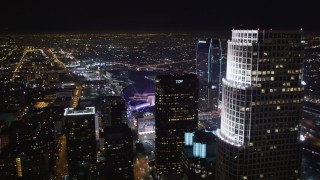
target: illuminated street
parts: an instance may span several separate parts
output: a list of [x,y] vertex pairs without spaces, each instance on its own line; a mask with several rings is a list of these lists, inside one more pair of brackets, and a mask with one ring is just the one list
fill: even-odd
[[57,161],[56,159],[55,174],[55,178],[61,180],[63,180],[65,175],[69,174],[68,173],[67,160],[67,152],[66,141],[66,137],[64,134],[60,139],[59,144],[60,142],[59,149],[59,153]]
[[148,164],[149,162],[148,156],[144,157],[145,156],[140,156],[135,160],[134,165],[134,170],[135,180],[140,180],[144,179],[144,180],[148,179],[152,179],[152,177],[150,173],[150,168]]
[[82,91],[82,87],[81,85],[77,85],[75,90],[74,91],[73,97],[72,100],[72,108],[76,108],[78,106],[79,100],[81,97]]
[[[146,112],[155,114],[155,82],[158,75],[170,73],[194,73],[196,69],[196,45],[197,39],[203,37],[203,33],[137,33],[65,34],[13,35],[0,37],[1,42],[0,53],[1,90],[3,97],[1,104],[2,112],[12,112],[12,122],[1,124],[1,148],[0,179],[9,179],[10,168],[15,168],[15,161],[10,161],[12,157],[25,155],[31,160],[21,169],[29,173],[39,173],[39,179],[48,174],[53,179],[59,179],[64,180],[68,174],[66,138],[64,131],[66,127],[64,121],[64,109],[70,107],[74,108],[91,105],[97,108],[97,114],[102,122],[98,101],[100,97],[109,96],[122,96],[126,102],[128,122],[135,138],[133,146],[137,144],[143,148],[133,147],[133,163],[134,179],[139,180],[153,179],[155,171],[155,117],[149,118],[144,116]],[[306,44],[305,72],[302,77],[306,82],[305,91],[304,118],[301,124],[301,144],[303,145],[302,174],[301,180],[320,179],[320,119],[318,106],[305,106],[307,102],[319,105],[319,50],[320,36],[306,38]],[[198,129],[220,128],[220,111],[205,112],[200,110],[198,116]],[[98,171],[103,178],[106,162],[105,153],[104,129],[102,125],[96,135],[100,135],[99,167]],[[49,153],[49,162],[38,163],[38,159],[33,160],[33,154],[40,154],[44,157]],[[223,65],[226,65],[227,47],[227,39],[222,39]],[[49,167],[47,171],[40,172],[41,167]],[[19,139],[19,144],[10,140]],[[57,151],[55,145],[57,140],[59,145]],[[215,63],[212,70],[217,71]],[[0,114],[1,119],[7,115]],[[59,133],[61,137],[56,137]]]

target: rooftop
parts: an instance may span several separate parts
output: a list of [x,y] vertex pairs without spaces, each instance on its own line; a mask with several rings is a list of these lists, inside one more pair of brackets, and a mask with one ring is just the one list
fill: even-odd
[[71,116],[80,115],[95,114],[95,107],[86,107],[82,109],[66,108],[65,111],[64,116]]

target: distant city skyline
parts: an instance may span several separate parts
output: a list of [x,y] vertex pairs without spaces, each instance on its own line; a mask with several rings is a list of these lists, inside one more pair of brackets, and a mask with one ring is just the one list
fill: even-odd
[[[302,169],[293,172],[298,176],[301,171],[301,179],[320,179],[320,96],[320,35],[307,36],[303,30],[302,38],[293,35],[289,45],[283,37],[287,34],[280,33],[276,27],[272,31],[253,28],[254,32],[263,32],[255,46],[248,46],[253,37],[253,33],[240,36],[231,35],[232,29],[226,29],[227,37],[221,38],[215,31],[182,32],[149,32],[81,33],[39,33],[31,32],[0,34],[0,90],[2,94],[0,102],[0,179],[10,179],[21,176],[28,179],[57,179],[75,175],[67,169],[76,168],[75,163],[68,164],[68,157],[79,154],[75,161],[85,159],[88,163],[85,153],[92,153],[93,141],[97,146],[94,164],[101,180],[107,176],[107,162],[123,162],[119,171],[132,172],[132,164],[135,179],[156,179],[160,160],[170,163],[183,171],[190,169],[185,175],[214,176],[215,156],[210,145],[215,146],[215,138],[220,145],[223,141],[213,137],[216,133],[215,129],[226,130],[226,137],[236,142],[248,142],[241,130],[250,124],[238,122],[251,113],[252,122],[249,147],[245,150],[253,150],[254,156],[244,157],[242,153],[235,157],[225,145],[227,151],[218,148],[217,160],[224,154],[229,155],[230,160],[228,166],[238,162],[245,163],[247,169],[261,162],[261,158],[242,162],[263,152],[263,157],[273,157],[263,162],[268,165],[271,161],[278,165],[263,166],[273,169],[284,164],[284,169],[288,170],[299,163],[276,163],[283,158],[279,152],[284,146],[268,139],[282,139],[286,142],[297,141],[297,137],[284,137],[284,133],[297,134],[301,126],[299,137],[302,148]],[[222,121],[220,121],[220,110],[214,111],[198,116],[198,90],[191,87],[199,87],[189,77],[185,79],[178,78],[178,74],[196,73],[196,59],[197,41],[201,38],[220,39],[222,52],[222,76],[229,85],[225,84],[222,112]],[[118,136],[102,126],[108,114],[108,107],[103,107],[105,96],[122,96],[125,100],[127,113],[122,113],[124,109],[120,106],[113,110],[121,122],[125,114],[132,135],[122,142],[113,136]],[[297,95],[302,92],[295,82],[304,80],[305,95],[299,99],[299,105],[303,105],[303,118],[300,127],[292,127],[291,120],[298,120],[296,116]],[[252,69],[252,84],[258,84],[251,97],[249,89],[245,94],[241,87],[248,89],[252,86],[232,86],[238,82],[247,82]],[[168,86],[159,87],[158,77],[171,76],[166,74],[176,75],[177,79],[173,79],[174,87]],[[83,107],[93,107],[95,113],[88,116],[84,111],[80,116],[64,114],[65,110],[83,111]],[[302,42],[305,55],[297,54],[298,49],[291,51],[290,45]],[[260,173],[258,169],[252,168],[254,175],[269,179],[270,171]],[[94,128],[95,138],[80,138],[84,132],[92,137],[93,119],[100,129]],[[191,121],[195,123],[200,131],[190,128]],[[133,148],[133,161],[129,162],[132,151],[125,156],[129,149]],[[219,173],[230,172],[225,165]],[[114,149],[117,153],[112,156],[105,156]],[[217,84],[219,73],[212,73]],[[184,149],[183,137],[189,140]],[[123,156],[122,160],[107,160]],[[164,176],[174,179],[169,174],[164,172]],[[227,48],[228,40],[234,46]],[[177,150],[181,148],[186,150],[183,154]],[[284,120],[291,123],[282,126]],[[292,152],[285,155],[296,157]],[[292,56],[296,57],[294,62],[290,61]],[[164,82],[172,78],[162,78]],[[181,89],[180,93],[171,89]],[[183,136],[186,131],[191,136]],[[252,179],[244,173],[244,178]],[[269,60],[280,62],[273,64]],[[80,122],[72,123],[76,118]],[[300,70],[296,71],[298,62]],[[259,143],[265,147],[260,149]],[[305,71],[302,75],[302,65]],[[266,127],[273,122],[272,127]],[[270,172],[277,173],[278,169]],[[239,42],[233,39],[244,40]]]
[[189,2],[176,2],[156,1],[149,2],[143,1],[133,1],[129,2],[123,1],[104,2],[96,1],[85,2],[55,1],[50,3],[46,3],[34,1],[22,2],[14,1],[6,2],[6,5],[0,13],[2,20],[0,27],[0,32],[4,33],[17,32],[73,32],[83,31],[87,32],[98,31],[182,31],[192,30],[225,31],[230,34],[230,29],[242,27],[250,29],[262,28],[267,29],[297,29],[304,28],[306,32],[320,31],[320,25],[315,22],[317,15],[317,11],[316,7],[306,1],[302,3],[296,3],[270,0],[264,3],[258,3],[254,1],[233,1]]

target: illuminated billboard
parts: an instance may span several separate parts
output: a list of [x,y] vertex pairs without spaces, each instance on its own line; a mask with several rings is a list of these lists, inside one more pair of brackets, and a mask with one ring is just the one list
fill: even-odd
[[146,134],[150,134],[155,133],[155,118],[153,114],[151,113],[145,113],[142,118],[138,118],[138,134],[141,135]]

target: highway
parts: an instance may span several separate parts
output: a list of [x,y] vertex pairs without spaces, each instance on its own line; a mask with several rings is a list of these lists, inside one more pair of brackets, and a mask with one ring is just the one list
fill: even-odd
[[58,59],[58,57],[53,53],[51,49],[48,49],[49,54],[50,52],[49,56],[50,54],[53,59],[55,63],[56,62],[60,67],[61,68],[65,69],[66,67],[66,65]]

